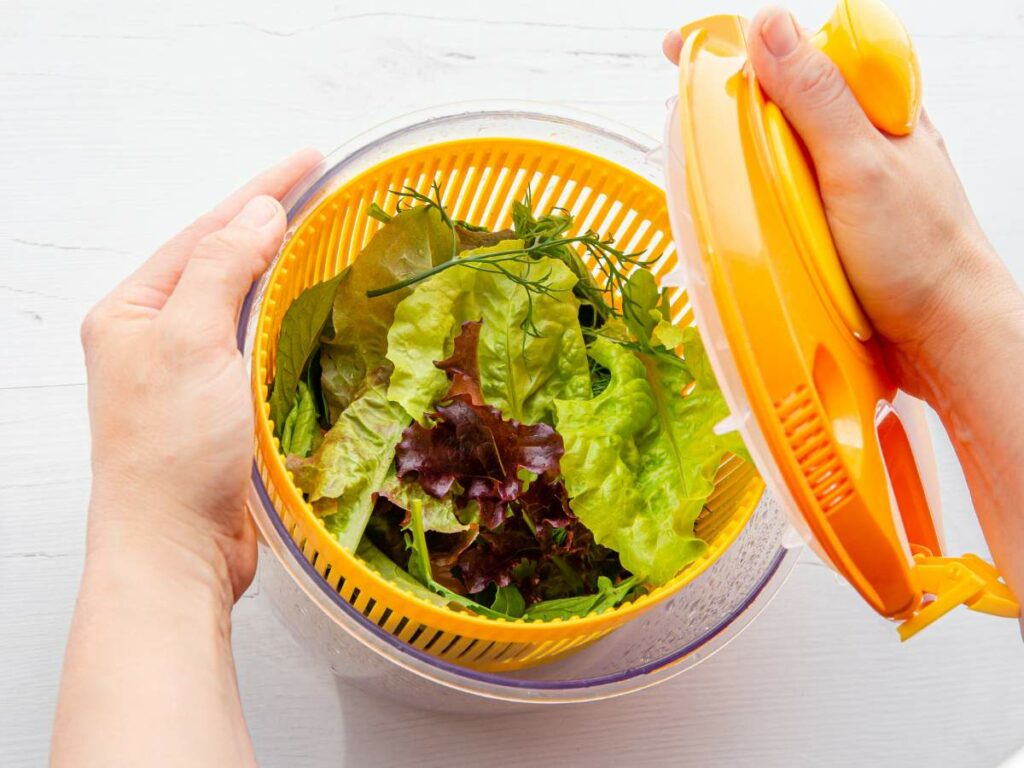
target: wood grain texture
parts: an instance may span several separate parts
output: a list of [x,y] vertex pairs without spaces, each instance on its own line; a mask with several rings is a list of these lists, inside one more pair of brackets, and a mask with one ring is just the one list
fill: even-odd
[[[86,309],[166,238],[261,167],[305,144],[327,150],[379,122],[417,108],[471,98],[514,98],[578,106],[659,136],[675,76],[658,51],[664,29],[709,12],[753,12],[755,3],[719,0],[642,3],[530,0],[513,3],[261,1],[151,3],[6,0],[0,8],[0,152],[5,179],[0,196],[0,593],[0,763],[31,766],[44,763],[61,657],[80,567],[89,476],[87,418],[78,326]],[[397,708],[340,685],[298,648],[257,593],[236,609],[234,640],[247,715],[263,765],[471,766],[508,764],[513,757],[576,766],[995,765],[1024,742],[1024,651],[1015,625],[962,612],[905,646],[828,572],[808,556],[774,603],[746,634],[708,662],[668,684],[624,700],[489,719],[456,718]],[[1020,214],[1024,101],[1024,2],[892,2],[919,45],[928,111],[942,129],[978,214],[1019,281],[1024,279],[1024,218]],[[956,460],[945,440],[937,440],[947,522],[954,547],[983,549]],[[808,27],[824,21],[830,2],[806,0],[789,4]]]

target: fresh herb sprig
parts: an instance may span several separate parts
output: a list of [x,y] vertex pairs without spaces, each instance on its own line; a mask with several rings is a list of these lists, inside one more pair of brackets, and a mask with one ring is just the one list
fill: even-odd
[[[645,268],[655,263],[661,256],[644,259],[645,251],[628,253],[614,247],[614,238],[608,237],[603,239],[591,230],[575,238],[567,236],[574,223],[574,216],[566,209],[555,207],[546,214],[535,216],[533,212],[532,190],[528,187],[523,200],[512,202],[512,214],[514,230],[527,246],[536,248],[536,257],[545,256],[562,260],[579,279],[575,291],[580,299],[592,308],[592,316],[585,325],[596,328],[612,317],[623,317],[623,312],[629,312],[630,295],[625,288],[629,273],[635,268]],[[590,256],[598,271],[597,277],[588,269],[579,252],[573,245],[582,246],[583,251]],[[617,307],[609,297],[620,297],[621,304]]]

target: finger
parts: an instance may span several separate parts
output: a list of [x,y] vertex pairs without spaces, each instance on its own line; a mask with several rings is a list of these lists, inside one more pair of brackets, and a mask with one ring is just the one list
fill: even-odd
[[778,8],[769,8],[757,14],[750,24],[747,36],[748,54],[758,79],[767,96],[778,105],[803,140],[819,170],[829,162],[841,162],[844,158],[857,157],[857,145],[879,143],[883,139],[866,116],[835,64],[822,52],[812,45],[789,13]]
[[251,199],[226,226],[208,234],[197,243],[193,254],[184,267],[179,281],[160,314],[160,319],[174,325],[211,331],[230,340],[241,304],[251,285],[267,267],[280,247],[286,226],[285,213],[280,203],[272,196],[262,195]]
[[306,174],[322,161],[322,154],[313,149],[303,149],[254,178],[163,246],[131,275],[113,292],[112,297],[150,311],[160,311],[177,284],[186,263],[202,238],[225,227],[242,209],[247,202],[260,195],[266,195],[280,199]]
[[665,36],[662,43],[662,49],[665,56],[672,64],[677,64],[679,59],[683,43],[682,36],[678,30],[670,30]]

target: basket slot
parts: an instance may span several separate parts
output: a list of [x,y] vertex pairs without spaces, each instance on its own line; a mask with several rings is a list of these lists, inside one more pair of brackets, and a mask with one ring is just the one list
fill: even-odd
[[[609,203],[609,199],[604,192],[596,192],[593,198],[588,198],[587,204],[582,208],[579,214],[581,220],[580,227],[580,231],[586,231],[593,230],[597,219],[603,217],[605,208]],[[597,179],[595,186],[601,189],[601,184],[604,180],[603,175]]]
[[380,617],[377,622],[380,627],[393,634],[400,634],[397,628],[405,617],[399,616],[392,608],[387,608]]
[[415,626],[414,630],[409,637],[402,637],[403,640],[411,645],[418,647],[417,642],[422,636],[426,628],[421,624]]
[[617,246],[627,253],[636,251],[635,243],[641,239],[642,235],[649,227],[649,222],[640,215],[632,208],[624,207],[625,217],[621,226],[609,231],[616,233],[616,240]]
[[492,186],[492,191],[488,194],[486,203],[480,219],[484,226],[494,229],[503,201],[503,190],[506,194],[513,177],[507,166],[507,155],[503,154],[497,157],[497,167],[493,169]]
[[475,153],[471,153],[468,161],[464,164],[456,182],[458,186],[453,201],[449,204],[449,209],[455,218],[466,220],[465,214],[471,204],[473,195],[473,181],[477,173],[478,164],[475,160]]
[[422,645],[422,650],[426,651],[430,651],[437,642],[443,637],[447,637],[449,634],[441,630],[436,630],[426,643]]
[[315,567],[318,554],[315,545],[311,540],[307,539],[304,543],[302,547],[303,554],[310,563]]
[[705,505],[713,507],[727,503],[733,499],[737,493],[742,493],[749,483],[750,477],[749,467],[741,465],[729,467],[724,475],[720,474],[720,479],[716,481],[714,493],[708,499]]
[[552,169],[546,184],[546,192],[547,208],[540,209],[545,212],[550,209],[564,207],[561,201],[565,197],[567,186],[572,183],[561,163],[557,163]]
[[361,611],[363,615],[377,623],[376,619],[372,615],[377,605],[377,602],[375,598],[369,598],[366,603],[365,607]]
[[473,638],[460,636],[455,636],[451,642],[443,649],[439,653],[441,657],[455,660],[459,659],[477,643],[477,640]]
[[389,615],[393,612],[379,601],[375,600],[371,600],[374,606],[370,607],[369,605],[364,613],[372,621],[379,626],[383,626],[384,622],[384,615],[387,611]]
[[527,662],[539,658],[545,658],[551,656],[553,650],[566,644],[568,641],[563,639],[556,641],[549,641],[538,644],[523,654],[516,657],[517,661]]
[[526,643],[507,643],[502,647],[500,651],[493,656],[493,661],[505,660],[515,658],[520,658],[520,655],[523,650],[528,647]]
[[346,598],[356,609],[361,611],[360,602],[360,598],[362,595],[361,589],[358,587],[353,587],[351,594]]
[[618,232],[624,220],[630,209],[622,204],[617,198],[615,189],[608,194],[608,207],[601,222],[595,229],[599,234],[605,235],[611,233]]
[[459,218],[455,213],[457,208],[459,196],[465,187],[464,181],[465,171],[457,165],[453,165],[455,158],[449,157],[443,165],[439,172],[439,176],[444,182],[441,187],[442,204],[455,218]]
[[558,159],[547,159],[538,164],[538,169],[534,175],[532,183],[532,195],[534,206],[536,212],[545,213],[552,208],[551,200],[554,198],[555,186],[552,182],[557,180],[555,174],[558,164]]
[[485,203],[485,190],[489,189],[491,185],[492,168],[489,164],[490,152],[485,152],[481,158],[476,169],[477,182],[469,201],[469,205],[464,216],[459,217],[471,222],[479,219],[479,210]]
[[480,662],[482,660],[489,654],[496,645],[496,641],[491,641],[487,643],[478,651],[476,655],[471,658],[465,660],[470,663]]
[[341,246],[341,234],[340,219],[336,205],[331,206],[330,226],[321,256],[314,262],[317,269],[317,282],[326,280],[333,276],[339,250]]

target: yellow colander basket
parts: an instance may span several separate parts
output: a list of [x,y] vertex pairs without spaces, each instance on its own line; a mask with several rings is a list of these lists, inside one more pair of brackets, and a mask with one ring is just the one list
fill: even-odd
[[[682,570],[673,580],[631,603],[596,615],[544,622],[492,619],[428,603],[386,580],[354,554],[341,548],[304,500],[280,457],[267,402],[281,321],[288,306],[303,290],[336,274],[359,255],[381,224],[366,214],[373,202],[390,211],[398,200],[392,191],[409,186],[426,193],[435,179],[442,185],[443,201],[452,216],[496,229],[509,226],[511,202],[522,199],[529,186],[537,211],[559,206],[573,212],[577,230],[591,229],[613,236],[620,247],[663,255],[652,271],[660,277],[675,267],[676,260],[663,191],[656,183],[617,163],[576,147],[533,138],[466,137],[417,146],[377,161],[333,187],[302,196],[293,211],[290,236],[262,287],[262,298],[252,331],[252,383],[256,406],[256,467],[269,499],[289,536],[326,583],[360,613],[404,642],[444,660],[482,671],[517,670],[576,652],[664,600],[700,575],[732,543],[752,514],[764,488],[752,465],[728,456],[717,474],[715,490],[698,522],[697,533],[710,544],[705,555]],[[673,320],[681,325],[693,322],[685,292],[677,287],[671,294]]]

